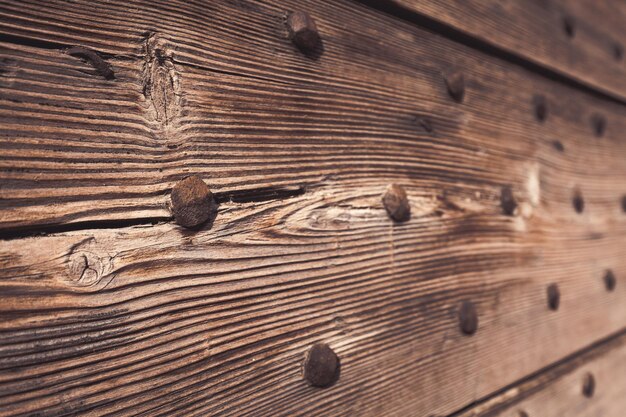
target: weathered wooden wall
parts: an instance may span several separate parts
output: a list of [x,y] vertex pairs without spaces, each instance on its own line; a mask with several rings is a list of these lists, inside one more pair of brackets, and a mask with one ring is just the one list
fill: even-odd
[[[626,102],[625,60],[618,52],[624,38],[625,8],[610,1],[465,2],[274,0],[144,0],[120,1],[2,0],[0,10],[0,416],[131,415],[162,416],[524,416],[621,416],[626,403],[623,363],[626,316]],[[214,194],[217,210],[203,227],[188,230],[175,222],[170,204],[171,188],[190,174],[201,178]],[[330,387],[311,387],[302,372],[306,354],[315,343],[327,344],[341,361],[339,379]],[[292,11],[307,11],[315,21],[322,44],[308,52],[295,47],[285,22]],[[391,183],[406,189],[412,217],[398,222],[388,216],[381,197]],[[479,320],[475,334],[463,333],[473,313],[460,308],[471,303]],[[463,76],[462,96],[450,93],[452,75]],[[583,379],[589,374],[595,379],[593,395],[582,394]],[[576,26],[572,36],[561,26],[564,15]]]

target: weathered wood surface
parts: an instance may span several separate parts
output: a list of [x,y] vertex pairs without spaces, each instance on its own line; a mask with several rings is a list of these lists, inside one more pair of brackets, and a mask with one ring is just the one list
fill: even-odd
[[[623,328],[626,319],[623,245],[626,223],[618,218],[606,230],[581,226],[582,220],[561,218],[542,208],[529,219],[505,217],[490,200],[465,202],[465,195],[451,195],[447,204],[407,183],[414,216],[406,223],[393,225],[379,202],[384,182],[323,189],[290,199],[263,203],[223,204],[212,229],[189,233],[171,224],[110,230],[88,230],[2,242],[2,344],[0,348],[0,415],[79,413],[83,415],[190,415],[283,416],[291,415],[358,416],[445,415]],[[308,347],[317,341],[330,344],[342,361],[340,382],[328,389],[310,388],[301,378],[301,362]],[[461,334],[456,314],[460,300],[473,300],[479,313],[479,330],[473,337]],[[562,295],[559,310],[549,311],[545,286],[557,282]],[[618,279],[614,292],[607,292],[603,278],[606,268],[612,268]]]
[[[0,202],[0,226],[6,230],[40,225],[168,217],[167,194],[176,181],[191,172],[201,175],[217,193],[265,187],[315,186],[331,176],[337,181],[371,178],[374,174],[421,177],[431,187],[445,188],[470,183],[477,187],[525,180],[529,164],[539,163],[545,171],[557,167],[568,174],[560,199],[564,205],[575,183],[586,181],[590,199],[615,203],[625,191],[621,183],[597,181],[604,174],[610,181],[623,175],[621,132],[625,131],[626,117],[623,106],[600,100],[452,42],[353,2],[284,2],[279,5],[239,2],[107,2],[94,7],[92,2],[6,2],[0,6],[0,33],[4,33],[2,82],[0,117],[3,124]],[[284,12],[298,7],[313,11],[324,42],[324,52],[316,59],[307,58],[288,41],[284,24]],[[79,44],[99,52],[115,71],[114,81],[98,75],[92,66],[65,52],[64,48]],[[449,98],[441,75],[454,67],[463,71],[467,80],[466,100],[460,105]],[[533,95],[542,93],[547,96],[549,116],[543,125],[534,120]],[[590,121],[597,112],[608,120],[603,140],[595,140]],[[598,163],[592,176],[585,167],[589,158],[611,162]],[[549,150],[557,140],[566,147],[564,155]]]
[[[580,354],[570,358],[508,389],[494,397],[458,415],[458,417],[522,417],[543,416],[547,417],[582,416],[622,417],[624,412],[624,397],[626,393],[626,336],[620,335]],[[589,391],[589,377],[593,382],[593,390]]]
[[[0,118],[2,125],[0,172],[0,387],[0,416],[28,415],[271,416],[446,416],[625,328],[626,216],[621,200],[626,193],[625,106],[580,91],[416,27],[411,23],[353,1],[222,2],[149,1],[113,2],[12,1],[0,3]],[[213,224],[192,232],[174,225],[167,205],[172,185],[191,172],[203,177],[220,202]],[[341,360],[341,377],[332,388],[308,387],[300,369],[306,351],[316,342],[329,343]],[[284,24],[286,11],[307,9],[316,20],[325,48],[309,57],[290,44]],[[382,206],[381,195],[395,181],[407,190],[413,215],[408,222],[394,224]],[[473,337],[460,333],[457,312],[462,300],[474,301],[479,315],[479,329]],[[461,104],[450,97],[443,78],[452,68],[463,72],[467,86]],[[549,310],[545,288],[556,282],[562,294],[558,311]],[[500,200],[505,187],[510,187],[517,207],[507,216]],[[547,118],[536,120],[536,95],[547,97]],[[618,285],[609,292],[603,279],[610,269]],[[594,131],[598,114],[607,122],[601,136]]]
[[399,6],[404,9],[390,9],[396,14],[415,20],[409,10],[472,37],[463,41],[471,43],[480,41],[569,78],[577,81],[621,101],[626,100],[626,5],[624,1],[603,0],[582,1],[578,0],[537,0],[521,1],[484,0],[478,1],[460,0],[427,1],[415,0],[364,0],[364,2],[388,10],[390,5]]

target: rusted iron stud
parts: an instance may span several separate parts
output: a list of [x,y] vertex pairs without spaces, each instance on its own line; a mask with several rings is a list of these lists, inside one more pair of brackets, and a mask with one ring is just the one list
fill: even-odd
[[316,49],[321,44],[321,39],[315,22],[311,16],[305,11],[297,11],[290,14],[287,19],[287,26],[290,38],[297,47],[306,52],[310,52]]
[[608,269],[605,273],[604,278],[605,288],[606,286],[607,291],[611,292],[615,289],[616,285],[616,278],[612,270]]
[[453,70],[444,75],[444,77],[447,88],[449,94],[455,101],[460,103],[463,101],[465,94],[465,79],[463,73],[459,70]]
[[390,184],[387,188],[382,198],[383,204],[390,218],[397,222],[404,222],[410,219],[410,206],[406,192],[402,186],[395,184]]
[[187,228],[194,228],[200,226],[208,220],[215,207],[215,202],[212,194],[207,185],[198,176],[189,176],[178,182],[173,188],[171,194],[171,209],[177,224]]
[[311,386],[318,387],[329,387],[336,383],[340,375],[340,360],[333,350],[327,344],[321,343],[317,343],[310,348],[305,357],[303,365],[303,374],[304,378]]
[[543,123],[547,119],[548,113],[548,105],[545,96],[541,95],[533,95],[533,101],[534,111],[535,117],[538,121]]
[[572,204],[576,212],[580,214],[584,211],[585,205],[584,199],[580,190],[575,190],[574,195],[572,199]]
[[595,379],[592,373],[589,372],[584,375],[583,379],[582,392],[585,397],[590,398],[594,396],[596,385]]
[[593,114],[591,117],[591,122],[593,131],[596,136],[597,137],[601,137],[604,135],[606,128],[606,119],[603,115],[599,114]]
[[550,309],[554,311],[558,310],[560,303],[560,291],[558,285],[552,282],[547,288],[547,293],[548,305]]
[[458,313],[459,322],[460,328],[463,333],[467,335],[473,335],[477,331],[478,327],[478,317],[476,308],[473,302],[466,300],[461,302]]
[[517,206],[517,202],[513,194],[512,187],[507,185],[501,189],[500,202],[503,213],[509,216],[513,215]]

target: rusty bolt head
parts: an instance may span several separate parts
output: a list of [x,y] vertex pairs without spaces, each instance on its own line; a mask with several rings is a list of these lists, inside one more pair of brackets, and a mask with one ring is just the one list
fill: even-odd
[[171,208],[177,224],[187,228],[193,228],[202,224],[208,220],[214,208],[214,201],[213,196],[207,185],[198,176],[190,176],[178,182],[173,188],[171,194]]
[[318,47],[321,41],[315,22],[307,12],[301,11],[297,11],[290,14],[287,19],[287,26],[290,37],[295,45],[303,51],[313,51]]
[[569,38],[573,38],[575,34],[575,24],[574,19],[570,16],[564,16],[563,19],[563,29],[566,34]]
[[612,270],[608,269],[605,273],[604,277],[604,281],[606,289],[610,292],[614,290],[616,285],[616,279],[614,274]]
[[458,102],[462,102],[465,94],[465,82],[463,73],[459,70],[455,70],[450,72],[445,75],[445,81],[449,94],[454,100]]
[[584,211],[584,205],[585,207],[584,199],[580,190],[575,190],[574,195],[572,199],[572,203],[574,208],[576,212],[580,214]]
[[621,202],[622,210],[625,214],[626,212],[626,195],[625,195],[623,196],[622,197]]
[[553,148],[560,152],[564,152],[565,150],[565,148],[562,142],[558,140],[555,140],[552,142]]
[[510,216],[514,214],[515,210],[517,207],[517,203],[513,194],[512,187],[507,185],[502,188],[500,198],[501,207],[503,211],[503,213]]
[[390,184],[386,190],[382,198],[383,204],[389,216],[394,220],[398,222],[403,222],[410,219],[410,207],[406,192],[400,185],[394,184]]
[[305,357],[303,365],[303,375],[305,379],[311,386],[318,387],[330,387],[339,379],[340,371],[340,360],[333,350],[327,344],[321,343],[317,343],[310,348]]
[[603,116],[599,114],[593,114],[591,118],[591,122],[594,133],[597,137],[601,137],[603,136],[606,129],[606,118]]
[[588,372],[584,375],[583,379],[582,392],[585,397],[589,398],[593,397],[595,390],[595,379],[593,375],[593,374]]
[[560,303],[560,291],[557,284],[553,283],[547,287],[547,291],[548,305],[550,309],[555,311],[558,310]]
[[458,313],[459,319],[460,328],[463,333],[467,335],[473,335],[477,331],[478,325],[478,318],[476,308],[474,304],[471,301],[465,300],[461,302]]
[[518,413],[518,417],[529,417],[528,413],[523,410],[520,410]]
[[613,55],[616,61],[621,61],[623,58],[624,54],[624,50],[623,46],[619,43],[616,42],[612,45]]
[[534,110],[536,119],[540,122],[544,122],[547,118],[548,112],[548,107],[546,98],[542,95],[534,95],[533,100]]

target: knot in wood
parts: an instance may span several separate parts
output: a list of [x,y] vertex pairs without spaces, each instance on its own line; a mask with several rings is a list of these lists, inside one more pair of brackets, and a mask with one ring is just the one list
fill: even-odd
[[190,176],[178,182],[173,188],[171,194],[171,208],[177,224],[187,228],[194,228],[199,226],[208,220],[215,207],[213,196],[207,185],[198,176]]
[[535,117],[539,122],[543,122],[547,119],[548,111],[548,107],[546,98],[542,95],[535,95],[533,98],[534,111]]
[[513,194],[512,187],[507,185],[502,188],[501,191],[500,200],[501,206],[503,213],[510,216],[514,214],[515,210],[517,207],[517,203]]
[[318,387],[330,387],[339,379],[340,373],[340,360],[333,350],[327,344],[319,343],[312,346],[307,353],[303,365],[303,375],[305,379],[311,386]]
[[148,33],[144,44],[145,54],[142,74],[143,92],[153,118],[159,123],[161,128],[167,129],[177,121],[182,112],[183,103],[178,70],[175,67],[171,48],[168,41],[157,33]]
[[610,269],[605,272],[604,279],[604,281],[606,289],[610,292],[614,290],[616,286],[616,279],[614,274],[612,270]]
[[89,238],[75,245],[71,248],[67,259],[68,273],[65,282],[73,287],[88,289],[97,289],[102,282],[103,278],[108,275],[112,268],[112,258],[107,255],[100,255],[95,252],[96,248],[96,244],[95,239]]
[[462,102],[465,94],[465,82],[463,73],[459,70],[453,70],[445,75],[445,81],[449,95],[457,102]]
[[593,396],[595,392],[595,384],[596,386],[595,379],[593,375],[593,374],[588,372],[584,375],[583,380],[582,392],[585,397],[589,398],[593,397]]
[[460,328],[463,333],[467,335],[473,335],[477,331],[478,327],[478,320],[477,311],[475,306],[473,302],[467,300],[463,300],[460,305],[458,314],[459,318],[459,322]]
[[290,14],[287,19],[287,26],[291,40],[297,47],[304,51],[313,51],[320,45],[321,41],[315,21],[312,18],[307,12],[301,11],[297,11]]
[[552,283],[547,287],[547,291],[548,305],[550,309],[554,311],[558,310],[560,303],[560,291],[558,285],[554,283]]
[[382,198],[383,204],[390,218],[398,222],[403,222],[410,219],[410,207],[406,192],[405,192],[404,188],[396,184],[390,184],[386,190]]

